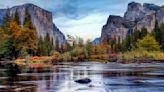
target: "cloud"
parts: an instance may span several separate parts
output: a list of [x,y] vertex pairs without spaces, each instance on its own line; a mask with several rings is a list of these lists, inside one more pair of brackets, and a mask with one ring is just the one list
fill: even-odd
[[93,38],[100,37],[102,25],[104,25],[104,21],[106,21],[108,16],[107,14],[95,13],[96,14],[91,14],[85,17],[78,20],[70,19],[66,18],[66,17],[54,19],[54,22],[58,22],[57,23],[56,25],[62,30],[64,30],[65,35],[70,34],[74,36],[79,36],[83,38],[85,39],[83,40],[92,39],[93,41]]

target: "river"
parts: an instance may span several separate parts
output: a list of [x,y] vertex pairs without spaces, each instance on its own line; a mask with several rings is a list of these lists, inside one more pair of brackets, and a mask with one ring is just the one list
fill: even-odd
[[[15,77],[11,77],[7,76],[7,72],[6,69],[1,68],[0,71],[0,92],[164,92],[164,63],[147,63],[139,64],[135,63],[131,64],[109,63],[91,62],[81,62],[75,63],[71,62],[67,62],[65,63],[61,63],[55,64],[51,72],[28,73],[23,73],[19,74]],[[92,80],[91,83],[87,84],[80,84],[75,82],[75,80],[81,79],[84,78],[88,78]]]

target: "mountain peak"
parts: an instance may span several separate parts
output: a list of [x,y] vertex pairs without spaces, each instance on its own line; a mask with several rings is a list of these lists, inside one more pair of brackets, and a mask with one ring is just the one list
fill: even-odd
[[124,13],[124,18],[131,21],[135,21],[136,22],[141,20],[144,16],[153,14],[154,13],[161,8],[159,7],[161,6],[158,6],[154,4],[148,3],[144,3],[143,5],[139,3],[133,2],[132,2],[128,4],[128,8],[125,14]]
[[141,8],[143,6],[139,3],[135,2],[132,2],[128,4],[128,10],[137,10]]
[[160,6],[150,3],[144,3],[143,6],[145,9],[146,10],[147,9],[148,10],[152,10],[156,11],[159,10]]

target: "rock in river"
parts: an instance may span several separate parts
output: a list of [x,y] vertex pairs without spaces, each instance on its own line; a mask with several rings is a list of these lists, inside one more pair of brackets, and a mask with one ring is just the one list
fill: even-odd
[[84,78],[84,79],[75,80],[75,82],[82,84],[89,84],[91,81],[92,80],[88,78]]

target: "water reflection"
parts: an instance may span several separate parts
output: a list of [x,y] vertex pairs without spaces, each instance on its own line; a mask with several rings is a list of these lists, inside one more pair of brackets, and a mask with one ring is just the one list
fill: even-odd
[[[164,64],[162,63],[150,64],[127,64],[109,63],[107,64],[95,62],[85,62],[81,63],[62,63],[54,65],[53,70],[52,72],[46,72],[24,73],[18,74],[15,76],[10,77],[12,73],[9,73],[9,70],[6,71],[5,69],[0,69],[0,76],[1,74],[0,81],[0,92],[21,92],[19,91],[26,92],[163,92],[164,90]],[[89,78],[93,81],[92,82],[88,84],[80,84],[73,81],[77,80],[82,78]],[[8,80],[11,79],[13,80]]]

